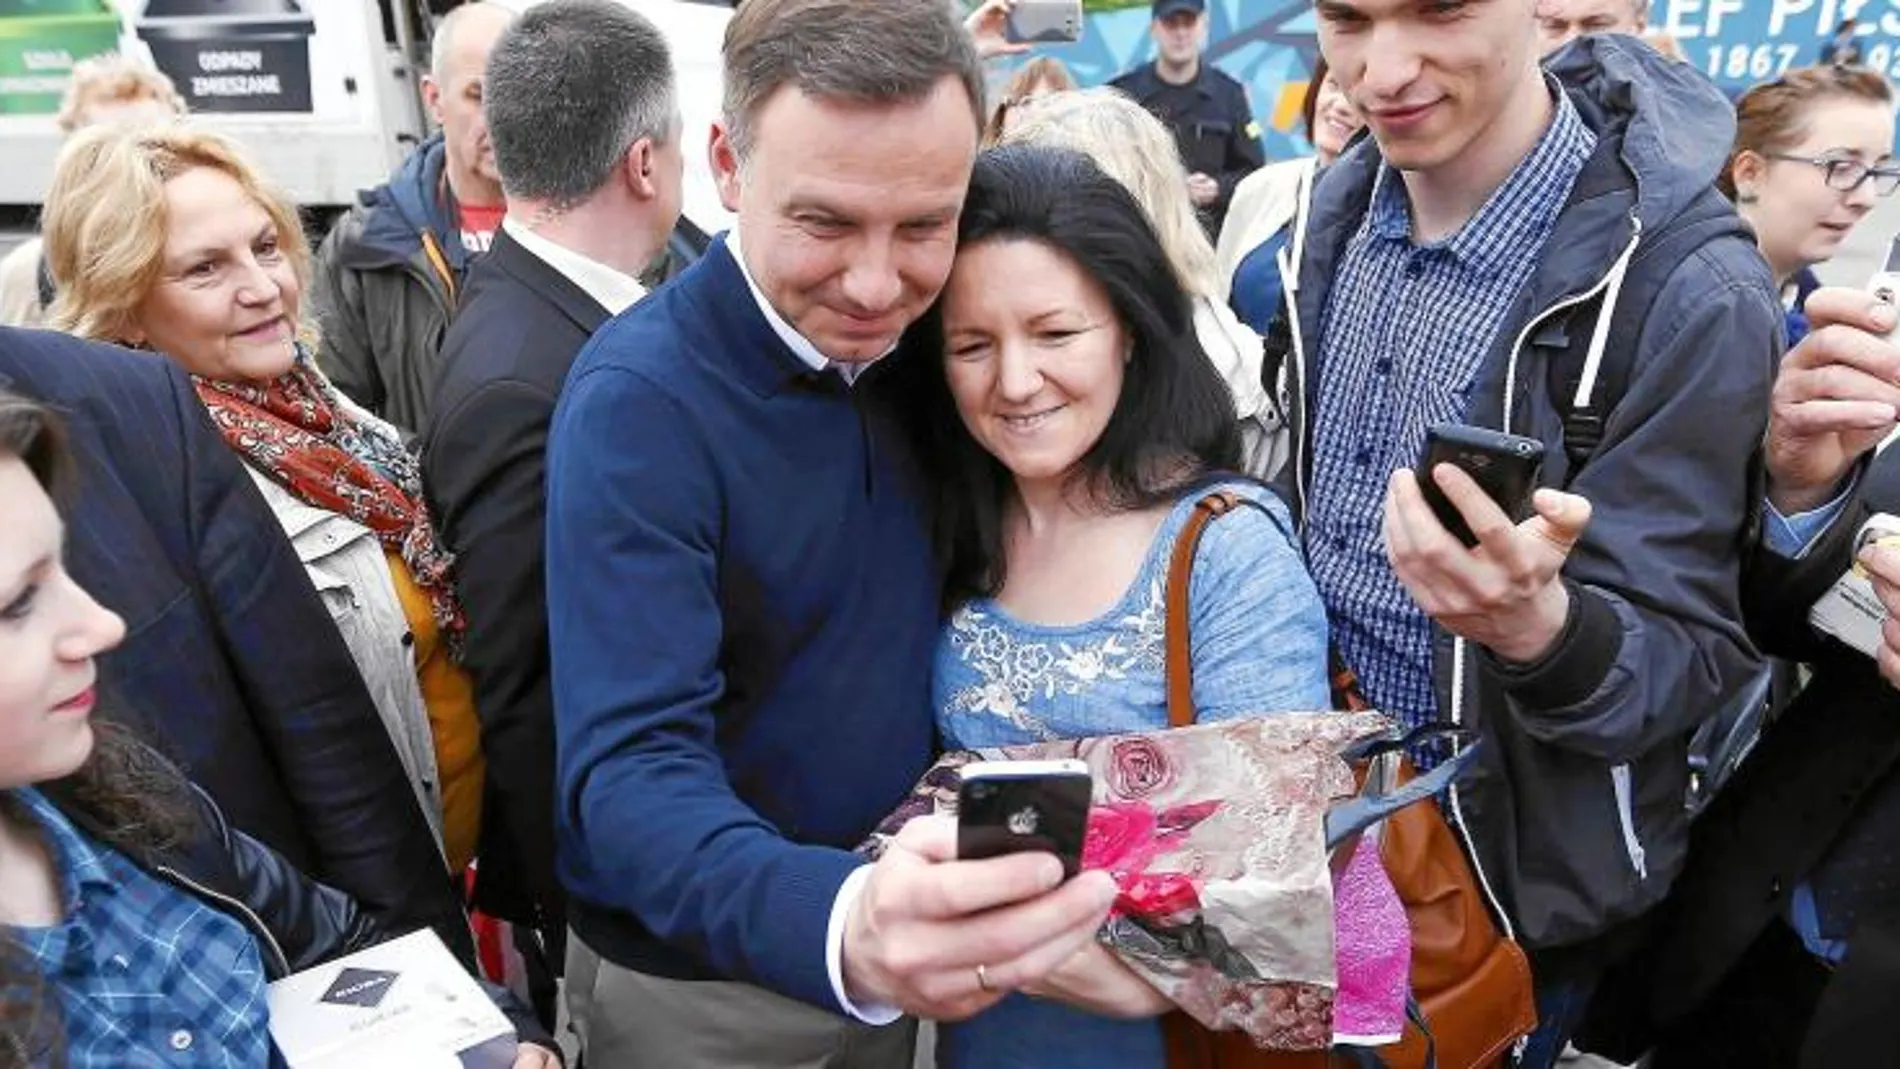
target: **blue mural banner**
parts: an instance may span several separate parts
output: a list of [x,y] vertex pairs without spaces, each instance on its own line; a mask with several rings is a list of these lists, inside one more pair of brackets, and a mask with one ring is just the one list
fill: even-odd
[[[1297,115],[1317,50],[1312,0],[1207,0],[1211,25],[1208,57],[1218,67],[1246,85],[1261,125],[1268,159],[1285,158],[1309,152]],[[1144,0],[1135,4],[1088,2],[1085,35],[1078,43],[1040,50],[1063,61],[1083,85],[1097,85],[1154,57],[1149,4]]]
[[[1821,46],[1843,17],[1856,17],[1863,62],[1900,83],[1900,0],[1653,0],[1650,28],[1674,36],[1688,61],[1733,96],[1792,67],[1816,63]],[[1310,152],[1298,115],[1318,50],[1312,0],[1208,0],[1211,62],[1246,86],[1262,130],[1268,159],[1282,159]],[[1065,62],[1083,85],[1097,85],[1154,57],[1147,0],[1088,0],[1085,36],[1079,43],[1040,50]]]
[[1891,78],[1900,78],[1900,0],[1656,0],[1651,9],[1651,27],[1674,37],[1689,61],[1734,96],[1757,83],[1774,78],[1791,67],[1816,64],[1822,45],[1844,17],[1855,17],[1863,63]]

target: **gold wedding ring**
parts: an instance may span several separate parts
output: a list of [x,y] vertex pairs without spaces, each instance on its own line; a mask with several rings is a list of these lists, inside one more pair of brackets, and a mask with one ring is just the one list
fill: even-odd
[[980,964],[975,967],[977,982],[980,988],[985,992],[993,992],[994,991],[989,982],[987,976],[986,965]]

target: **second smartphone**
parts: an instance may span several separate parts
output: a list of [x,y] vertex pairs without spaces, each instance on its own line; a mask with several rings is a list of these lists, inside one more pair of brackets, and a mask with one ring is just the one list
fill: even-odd
[[1072,43],[1080,40],[1083,32],[1083,9],[1081,0],[1017,0],[1005,21],[1005,40],[1011,43]]
[[1475,546],[1478,540],[1455,505],[1447,498],[1430,473],[1439,465],[1448,463],[1469,475],[1513,522],[1520,522],[1530,515],[1532,496],[1538,485],[1545,453],[1542,441],[1461,424],[1438,424],[1428,429],[1425,446],[1416,475],[1423,496],[1443,526],[1466,546]]

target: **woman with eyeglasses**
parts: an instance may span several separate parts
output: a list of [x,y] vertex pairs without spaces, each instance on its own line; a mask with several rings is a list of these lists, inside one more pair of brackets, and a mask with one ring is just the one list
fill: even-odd
[[1746,92],[1737,103],[1737,133],[1734,150],[1717,183],[1756,233],[1762,253],[1789,301],[1788,342],[1792,347],[1808,332],[1803,308],[1808,294],[1820,284],[1811,267],[1831,259],[1876,202],[1900,185],[1900,164],[1893,160],[1895,94],[1886,79],[1872,70],[1857,67],[1825,66],[1797,69]]
[[1012,76],[991,116],[984,135],[985,146],[997,144],[1019,119],[1025,106],[1038,98],[1076,89],[1077,83],[1068,68],[1057,58],[1042,55],[1026,63]]

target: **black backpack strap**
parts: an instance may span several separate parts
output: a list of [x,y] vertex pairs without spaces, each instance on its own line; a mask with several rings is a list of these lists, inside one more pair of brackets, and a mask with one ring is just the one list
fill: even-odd
[[[1747,234],[1726,201],[1709,201],[1659,231],[1642,235],[1625,271],[1617,294],[1606,292],[1569,310],[1564,317],[1566,345],[1552,354],[1548,369],[1551,399],[1562,420],[1564,445],[1569,464],[1566,483],[1574,478],[1602,445],[1609,417],[1626,392],[1633,373],[1642,329],[1665,282],[1683,261],[1708,242],[1726,234]],[[1612,316],[1588,403],[1579,406],[1577,395],[1584,381],[1588,351],[1606,308]],[[1711,190],[1703,197],[1719,199],[1721,195]]]
[[1261,384],[1277,408],[1285,409],[1285,399],[1280,396],[1280,382],[1281,370],[1293,347],[1292,333],[1287,303],[1283,301],[1281,306],[1270,321],[1267,333],[1262,336],[1263,350],[1261,369]]

